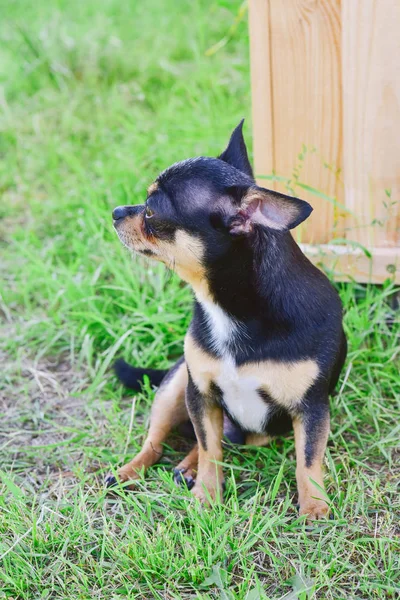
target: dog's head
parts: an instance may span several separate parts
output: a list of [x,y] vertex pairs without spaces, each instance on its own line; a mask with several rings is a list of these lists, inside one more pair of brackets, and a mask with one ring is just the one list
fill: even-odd
[[293,228],[306,219],[313,210],[309,204],[301,200],[259,187],[254,180],[242,132],[243,120],[233,132],[226,150],[217,158],[199,157],[178,162],[167,169],[150,185],[145,203],[133,206],[119,206],[113,212],[114,226],[121,241],[127,247],[151,258],[161,261],[178,272],[181,277],[194,285],[203,279],[208,266],[237,247],[238,242],[244,240],[251,245],[253,234],[261,229],[285,232]]

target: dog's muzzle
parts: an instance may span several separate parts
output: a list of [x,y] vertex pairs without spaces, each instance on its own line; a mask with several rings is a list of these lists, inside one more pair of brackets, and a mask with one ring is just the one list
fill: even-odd
[[134,216],[140,211],[140,207],[136,206],[119,206],[114,209],[112,213],[112,217],[114,222],[114,225],[122,221],[128,216]]

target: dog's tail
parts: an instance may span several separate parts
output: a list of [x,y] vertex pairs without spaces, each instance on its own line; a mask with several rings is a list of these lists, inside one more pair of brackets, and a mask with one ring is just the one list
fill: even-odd
[[168,371],[166,370],[162,370],[138,368],[131,366],[122,359],[118,359],[114,364],[114,371],[121,383],[128,388],[135,391],[140,391],[143,383],[143,377],[145,374],[149,378],[151,385],[158,387]]

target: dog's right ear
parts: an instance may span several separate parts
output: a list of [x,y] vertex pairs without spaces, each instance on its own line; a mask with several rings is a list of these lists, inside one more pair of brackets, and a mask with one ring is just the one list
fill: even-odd
[[295,227],[308,218],[312,211],[311,205],[300,199],[283,194],[254,185],[249,187],[234,186],[227,189],[236,207],[236,214],[232,217],[228,226],[229,230],[232,235],[246,235],[252,232],[256,224],[260,225],[269,229],[280,231],[286,231]]
[[227,147],[224,151],[218,158],[234,167],[254,179],[252,168],[249,161],[247,150],[242,131],[243,127],[244,119],[242,119],[238,126],[234,129]]

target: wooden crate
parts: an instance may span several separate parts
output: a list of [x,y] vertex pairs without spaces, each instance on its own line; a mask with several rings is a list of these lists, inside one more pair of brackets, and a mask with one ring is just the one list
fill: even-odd
[[296,195],[309,201],[315,207],[311,217],[295,234],[312,260],[333,270],[338,279],[354,278],[358,281],[379,283],[391,276],[400,281],[400,0],[249,0],[249,11],[253,109],[254,163],[259,184],[288,193],[288,189]]

